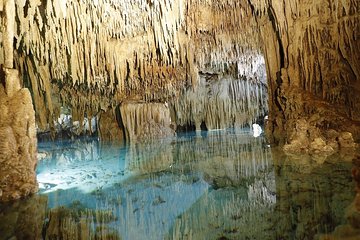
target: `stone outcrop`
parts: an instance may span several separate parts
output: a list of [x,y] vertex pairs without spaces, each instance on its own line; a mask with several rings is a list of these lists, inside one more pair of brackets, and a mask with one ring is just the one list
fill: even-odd
[[0,51],[2,60],[0,68],[0,202],[15,200],[37,192],[37,184],[35,170],[37,159],[37,143],[35,125],[35,114],[30,93],[28,89],[22,87],[20,76],[18,70],[13,69],[14,57],[14,50],[13,46],[14,42],[15,18],[15,1],[6,0],[0,2],[0,10],[4,13],[1,19],[2,29],[2,43],[3,47]]
[[292,128],[293,130],[289,139],[289,144],[284,144],[284,151],[291,154],[302,154],[306,153],[315,154],[331,154],[339,150],[349,151],[354,151],[354,149],[357,145],[354,141],[351,132],[338,132],[333,129],[323,131],[313,125],[317,124],[313,122],[317,120],[317,118],[313,119],[300,119],[295,122],[295,126]]
[[171,136],[175,135],[174,129],[170,115],[170,110],[166,104],[158,103],[148,103],[129,102],[121,104],[120,109],[122,122],[124,126],[125,135],[127,140],[132,141],[140,141]]
[[37,143],[35,125],[35,114],[30,93],[27,89],[21,88],[19,75],[17,70],[4,68],[4,72],[1,77],[0,90],[0,180],[0,201],[8,201],[27,196],[37,191],[37,184],[35,170],[37,159]]

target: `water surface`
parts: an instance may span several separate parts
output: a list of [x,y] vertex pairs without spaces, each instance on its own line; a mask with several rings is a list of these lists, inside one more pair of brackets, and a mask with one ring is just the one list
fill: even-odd
[[313,239],[323,234],[332,232],[336,226],[344,222],[344,211],[354,197],[353,185],[350,173],[351,166],[351,157],[336,154],[329,157],[287,156],[280,151],[271,148],[262,136],[255,138],[248,129],[204,132],[195,132],[180,135],[176,137],[143,143],[118,145],[109,143],[101,143],[96,139],[84,139],[73,141],[39,143],[39,151],[47,156],[38,163],[37,171],[41,194],[20,204],[2,207],[3,219],[13,219],[12,215],[24,212],[23,208],[36,213],[36,218],[29,217],[26,227],[16,227],[22,223],[18,221],[11,226],[0,226],[0,230],[6,232],[5,236],[9,238],[15,234],[33,234],[48,239]]

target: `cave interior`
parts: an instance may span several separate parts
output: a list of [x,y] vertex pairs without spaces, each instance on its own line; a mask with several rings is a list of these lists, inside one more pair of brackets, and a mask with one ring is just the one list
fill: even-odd
[[49,239],[358,239],[360,232],[360,3],[356,0],[282,1],[256,0],[0,0],[0,234],[0,239]]

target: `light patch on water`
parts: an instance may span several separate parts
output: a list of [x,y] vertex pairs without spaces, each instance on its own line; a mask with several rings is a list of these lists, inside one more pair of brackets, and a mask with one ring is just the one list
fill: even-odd
[[[190,214],[193,210],[202,213],[204,210],[213,217],[222,211],[220,222],[234,210],[238,214],[244,211],[270,211],[276,203],[275,191],[275,180],[270,151],[262,137],[254,138],[249,129],[204,132],[196,132],[158,141],[125,145],[114,145],[102,144],[96,139],[49,143],[39,143],[39,152],[45,152],[46,157],[40,161],[37,170],[41,193],[48,196],[48,207],[52,209],[61,206],[71,207],[78,206],[87,209],[105,210],[111,213],[113,220],[106,225],[119,233],[122,239],[151,239],[162,239],[181,234],[177,231],[192,221],[197,221],[198,217]],[[92,224],[95,230],[97,224]]]

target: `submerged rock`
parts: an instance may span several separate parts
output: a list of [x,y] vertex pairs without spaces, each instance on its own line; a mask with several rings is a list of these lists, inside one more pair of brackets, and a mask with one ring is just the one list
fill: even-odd
[[353,138],[351,133],[349,132],[342,132],[338,138],[338,142],[340,147],[343,148],[352,148],[356,147],[356,145]]
[[300,119],[296,121],[296,122],[290,138],[290,143],[283,146],[283,149],[286,153],[295,154],[305,153],[329,155],[339,150],[352,149],[354,150],[358,145],[355,143],[351,133],[347,132],[343,132],[339,133],[332,129],[326,131],[322,131],[318,128],[310,123],[311,119]]

